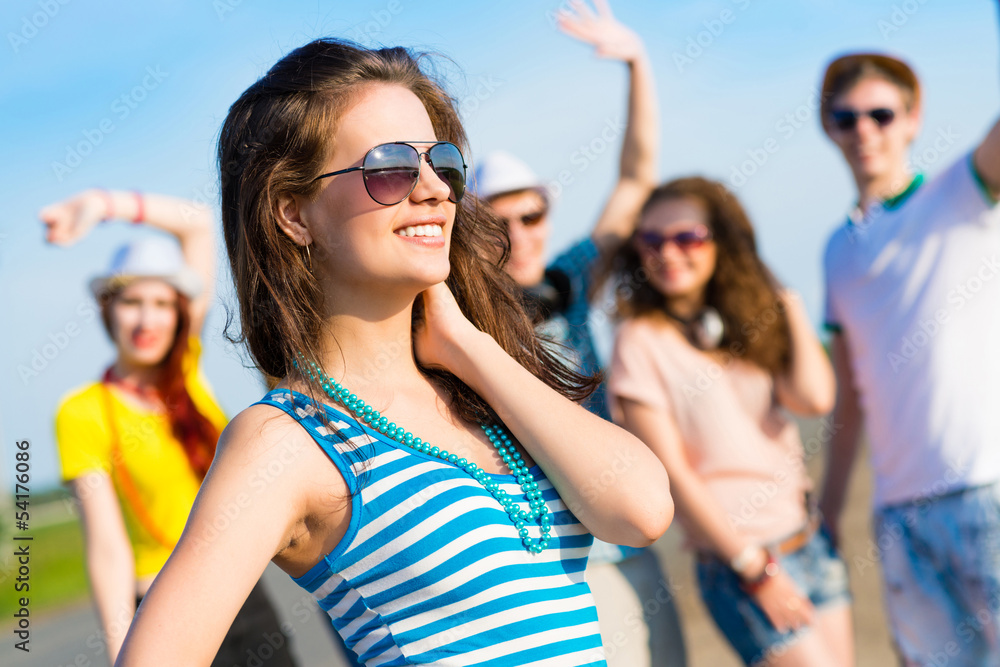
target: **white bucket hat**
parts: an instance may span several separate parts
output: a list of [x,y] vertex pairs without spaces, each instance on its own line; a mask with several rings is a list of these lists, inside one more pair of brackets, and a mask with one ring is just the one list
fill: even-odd
[[154,278],[162,280],[170,285],[189,298],[194,298],[201,292],[202,286],[200,278],[196,272],[186,265],[178,245],[164,238],[150,237],[136,240],[120,247],[115,253],[106,274],[93,278],[90,282],[90,289],[97,298],[109,291],[137,279]]
[[548,202],[548,193],[543,183],[529,166],[519,159],[504,151],[496,151],[489,154],[477,164],[474,174],[474,188],[476,196],[482,199],[489,199],[507,193],[526,190],[537,190]]

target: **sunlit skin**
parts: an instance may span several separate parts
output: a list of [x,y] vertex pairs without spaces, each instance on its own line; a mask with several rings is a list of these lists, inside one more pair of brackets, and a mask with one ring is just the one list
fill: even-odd
[[170,284],[158,279],[140,279],[128,284],[115,296],[111,306],[111,334],[119,354],[115,369],[120,378],[153,370],[164,361],[174,342],[178,323],[177,304],[177,292]]
[[[639,244],[639,252],[643,268],[649,273],[649,279],[653,287],[667,298],[670,311],[682,317],[692,316],[703,306],[705,289],[715,270],[717,251],[716,243],[708,241],[699,246],[683,249],[673,242],[665,243],[658,252]],[[699,199],[686,197],[664,200],[654,205],[643,215],[638,227],[638,232],[654,232],[666,236],[692,230],[701,225],[711,228],[706,207]]]
[[[448,201],[450,189],[422,158],[418,183],[408,198],[392,206],[381,205],[368,196],[361,171],[325,178],[317,195],[312,199],[298,202],[301,218],[308,231],[314,265],[326,287],[324,294],[342,304],[369,301],[373,289],[385,295],[398,294],[401,304],[411,299],[414,292],[443,281],[450,272],[449,256],[450,236],[454,222],[456,205]],[[368,88],[354,105],[342,115],[331,144],[337,148],[322,168],[324,172],[360,166],[366,153],[375,145],[409,139],[427,143],[413,143],[421,152],[426,151],[437,139],[427,113],[419,99],[405,87],[392,85],[375,85]],[[406,237],[399,232],[413,225],[434,226],[441,230],[438,235]]]
[[849,130],[841,130],[828,120],[825,124],[827,134],[840,149],[854,176],[863,206],[875,199],[882,199],[896,194],[907,186],[911,177],[907,169],[907,152],[919,129],[920,121],[920,108],[907,110],[903,93],[898,86],[884,79],[871,77],[863,79],[831,101],[831,109],[843,110],[868,111],[879,108],[892,109],[896,115],[892,122],[882,128],[868,116],[859,117],[856,127]]
[[511,246],[510,259],[505,269],[521,287],[531,287],[541,282],[544,276],[545,266],[545,249],[551,229],[547,214],[534,224],[524,225],[521,217],[547,208],[546,202],[540,193],[534,190],[526,190],[517,193],[501,195],[491,200],[491,205],[499,216],[508,220],[508,230]]

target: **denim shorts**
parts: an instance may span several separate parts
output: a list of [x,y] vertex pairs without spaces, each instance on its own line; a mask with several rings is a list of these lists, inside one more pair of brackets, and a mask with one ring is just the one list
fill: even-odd
[[[722,561],[712,555],[699,555],[696,568],[697,579],[703,601],[720,630],[747,665],[761,663],[767,656],[769,650],[788,646],[809,629],[781,633],[774,627],[756,601],[741,588],[738,576]],[[850,599],[847,568],[833,547],[825,528],[821,527],[803,547],[792,553],[778,557],[778,563],[817,609],[848,603]]]
[[868,553],[871,560],[861,563],[873,567],[880,561],[884,582],[884,598],[895,643],[903,663],[908,666],[963,667],[1000,666],[1000,483],[954,491],[935,498],[877,509],[874,517],[875,541]]

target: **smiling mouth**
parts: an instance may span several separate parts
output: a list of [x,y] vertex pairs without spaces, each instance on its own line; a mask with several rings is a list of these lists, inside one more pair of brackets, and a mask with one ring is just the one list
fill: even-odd
[[395,235],[406,237],[439,237],[443,236],[443,227],[438,224],[421,224],[404,227],[395,231]]

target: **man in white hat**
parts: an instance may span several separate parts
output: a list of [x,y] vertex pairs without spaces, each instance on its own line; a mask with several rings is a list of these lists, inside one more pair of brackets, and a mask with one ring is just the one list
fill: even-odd
[[[907,157],[921,120],[920,86],[912,70],[903,61],[880,53],[841,56],[829,65],[824,78],[821,111],[824,131],[841,151],[857,185],[858,203],[844,224],[833,233],[826,250],[826,327],[832,331],[832,353],[839,387],[822,509],[835,535],[864,418],[875,476],[874,516],[877,550],[885,580],[884,596],[896,645],[905,665],[1000,665],[1000,409],[1000,307],[1000,207],[1000,124],[994,126],[981,143],[927,180]],[[946,151],[953,139],[938,132],[936,154]]]
[[[560,28],[566,33],[596,47],[597,54],[628,64],[630,88],[627,124],[621,152],[619,178],[591,233],[546,265],[545,257],[550,228],[548,214],[552,196],[532,169],[516,157],[501,151],[491,153],[478,164],[475,174],[475,191],[506,221],[512,250],[506,269],[525,291],[525,301],[540,331],[561,345],[556,349],[574,369],[590,376],[602,371],[589,321],[592,310],[591,293],[595,269],[602,258],[616,251],[633,233],[642,207],[656,183],[656,157],[659,140],[659,123],[651,65],[639,36],[613,18],[606,2],[597,2],[596,14],[583,4],[560,14]],[[686,653],[669,582],[651,551],[596,542],[590,554],[586,576],[595,598],[609,667],[685,666]],[[611,420],[603,382],[583,404],[591,411]],[[643,610],[643,604],[655,597],[659,611],[651,616]]]
[[[593,375],[601,370],[588,320],[593,271],[600,258],[611,253],[633,233],[641,208],[655,184],[659,126],[652,69],[641,40],[635,33],[615,20],[605,3],[600,3],[596,16],[585,9],[579,14],[561,14],[560,27],[568,34],[595,46],[598,55],[622,61],[628,65],[630,82],[628,115],[620,162],[619,178],[596,223],[588,236],[572,246],[547,266],[545,260],[548,238],[551,230],[548,215],[552,197],[540,178],[521,160],[503,151],[493,152],[480,161],[475,170],[476,195],[489,202],[497,214],[507,222],[512,252],[505,270],[525,289],[529,307],[534,313],[542,331],[564,345],[570,363],[585,374]],[[589,410],[610,420],[603,383],[584,404]]]

